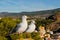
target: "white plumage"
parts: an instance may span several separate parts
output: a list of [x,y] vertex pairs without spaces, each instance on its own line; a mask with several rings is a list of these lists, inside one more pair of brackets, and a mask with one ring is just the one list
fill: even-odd
[[15,33],[15,32],[19,33],[23,33],[27,28],[27,19],[26,21],[27,17],[25,16],[26,15],[22,16],[22,22],[17,25],[13,30],[11,33]]
[[26,29],[27,34],[28,33],[33,33],[31,32],[35,31],[36,26],[35,25],[34,23],[36,22],[33,20],[31,20],[30,26],[29,24],[27,31]]
[[47,32],[50,32],[48,33],[53,34],[53,31],[47,30]]
[[50,34],[53,34],[53,31],[50,31]]

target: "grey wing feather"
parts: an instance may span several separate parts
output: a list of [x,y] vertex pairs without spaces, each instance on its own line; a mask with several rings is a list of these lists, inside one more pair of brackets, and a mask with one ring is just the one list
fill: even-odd
[[29,28],[28,26],[27,29],[23,32],[25,33]]
[[21,26],[17,26],[16,24],[16,27],[9,33],[11,34],[15,33],[19,28]]

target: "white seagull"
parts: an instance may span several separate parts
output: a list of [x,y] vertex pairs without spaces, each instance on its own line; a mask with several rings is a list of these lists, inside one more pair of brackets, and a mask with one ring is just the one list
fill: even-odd
[[34,23],[36,22],[33,20],[31,20],[31,22],[26,31],[27,33],[31,33],[35,31],[36,25]]
[[22,22],[18,24],[17,25],[12,31],[11,33],[10,31],[10,34],[17,33],[23,33],[27,28],[27,19],[26,21],[27,17],[28,16],[23,15],[25,16],[22,16]]

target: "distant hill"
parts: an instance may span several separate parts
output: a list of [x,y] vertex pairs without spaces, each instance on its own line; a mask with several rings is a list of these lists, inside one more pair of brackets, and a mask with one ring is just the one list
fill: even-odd
[[38,15],[46,17],[50,15],[54,15],[59,9],[60,11],[60,8],[55,9],[47,10],[40,11],[28,12],[14,13],[4,12],[0,12],[0,17],[9,16],[17,16],[28,15],[33,16]]

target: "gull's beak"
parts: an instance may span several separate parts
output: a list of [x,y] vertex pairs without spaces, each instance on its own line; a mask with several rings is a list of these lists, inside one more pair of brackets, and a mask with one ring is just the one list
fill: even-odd
[[34,20],[34,25],[36,23]]
[[27,19],[30,17],[26,16]]
[[27,18],[29,18],[28,16]]

